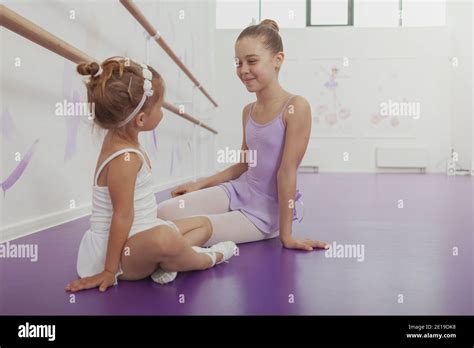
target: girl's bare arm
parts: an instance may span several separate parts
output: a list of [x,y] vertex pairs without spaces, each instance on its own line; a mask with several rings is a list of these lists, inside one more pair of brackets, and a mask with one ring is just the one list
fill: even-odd
[[[198,190],[209,187],[212,187],[228,181],[233,180],[241,176],[248,168],[248,164],[246,163],[239,162],[227,168],[226,169],[206,178],[204,178],[195,182],[189,182],[179,186],[171,192],[172,198],[190,192]],[[243,130],[243,137],[241,149],[243,151],[248,150],[248,148],[245,139],[245,126],[247,121],[248,113],[249,105],[245,106],[243,110],[242,120]]]
[[298,167],[305,153],[309,141],[311,129],[311,111],[310,106],[306,99],[300,96],[296,96],[290,105],[286,125],[285,142],[282,160],[277,174],[279,207],[279,220],[280,238],[284,246],[288,248],[295,249],[311,250],[315,247],[325,247],[326,243],[305,239],[298,239],[292,236],[293,209],[296,192],[297,172]]
[[109,236],[105,266],[104,270],[114,274],[117,273],[123,249],[134,220],[134,193],[137,174],[141,166],[145,165],[137,153],[127,152],[119,156],[110,162],[107,177],[107,184],[113,207],[113,212]]

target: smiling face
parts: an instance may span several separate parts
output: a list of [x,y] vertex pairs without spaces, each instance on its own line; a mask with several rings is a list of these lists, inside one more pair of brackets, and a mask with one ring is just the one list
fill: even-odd
[[278,80],[278,72],[284,58],[284,52],[279,52],[274,54],[268,49],[266,49],[263,43],[263,38],[259,37],[245,37],[236,41],[235,48],[235,62],[237,75],[244,84],[249,92],[256,92],[264,88],[269,84]]

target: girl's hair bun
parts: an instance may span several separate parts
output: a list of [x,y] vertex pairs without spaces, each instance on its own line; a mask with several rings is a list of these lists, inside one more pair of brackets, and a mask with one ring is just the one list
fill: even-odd
[[275,20],[269,19],[263,19],[265,20],[261,21],[259,25],[269,27],[277,32],[279,32],[279,27]]
[[99,64],[95,62],[90,62],[92,63],[82,63],[78,64],[77,68],[77,72],[81,75],[87,76],[89,75],[93,76],[98,72],[100,68]]

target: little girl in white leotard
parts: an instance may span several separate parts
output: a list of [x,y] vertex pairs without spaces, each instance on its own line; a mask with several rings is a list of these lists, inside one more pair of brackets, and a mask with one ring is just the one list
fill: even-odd
[[229,259],[236,248],[233,242],[218,243],[209,248],[198,248],[210,238],[212,226],[206,217],[199,216],[171,221],[167,221],[157,218],[157,205],[153,190],[153,176],[149,158],[138,142],[138,132],[154,130],[163,117],[161,106],[163,102],[164,86],[162,78],[153,68],[122,57],[112,57],[101,63],[80,64],[77,69],[80,74],[90,76],[87,86],[89,103],[94,103],[95,115],[94,122],[108,131],[104,141],[94,177],[91,227],[85,233],[78,250],[77,272],[81,278],[66,285],[66,290],[73,291],[98,287],[104,292],[109,286],[117,284],[117,279],[136,280],[151,276],[157,283],[165,283],[174,279],[178,271],[203,270]]

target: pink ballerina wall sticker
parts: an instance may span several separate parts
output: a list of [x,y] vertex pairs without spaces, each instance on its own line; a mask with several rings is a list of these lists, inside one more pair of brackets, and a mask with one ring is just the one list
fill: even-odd
[[316,109],[316,113],[315,122],[319,123],[324,120],[326,124],[330,126],[334,126],[338,121],[342,121],[346,120],[350,117],[351,113],[350,108],[344,107],[340,101],[337,91],[339,86],[338,79],[343,78],[349,77],[345,75],[340,75],[338,67],[332,67],[330,72],[323,67],[320,68],[327,73],[328,79],[323,85],[330,95],[331,100],[326,104],[321,105]]
[[32,159],[36,149],[36,145],[37,145],[40,139],[36,139],[27,152],[20,161],[10,174],[0,185],[3,191],[3,196],[5,199],[5,194],[7,190],[14,186],[21,177],[25,171],[29,164]]

